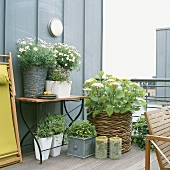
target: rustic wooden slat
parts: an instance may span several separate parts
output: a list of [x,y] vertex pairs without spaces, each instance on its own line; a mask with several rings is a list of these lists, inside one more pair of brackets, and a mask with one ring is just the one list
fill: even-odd
[[165,129],[163,129],[165,130],[161,132],[161,131],[155,133],[156,135],[161,136],[162,135],[163,136],[170,137],[170,130],[168,129],[169,130]]
[[[149,131],[151,135],[156,135],[158,136],[153,136],[147,135],[147,138],[150,139],[154,140],[155,142],[167,158],[170,160],[170,140],[169,135],[170,137],[170,118],[169,111],[168,111],[164,109],[159,109],[148,112],[145,112],[145,116]],[[167,161],[164,158],[158,151],[155,147],[156,151],[156,154],[159,164],[161,170],[163,170],[166,165],[167,165]],[[150,165],[148,165],[148,158],[146,155],[146,161],[145,163],[147,167],[149,166],[150,168]],[[145,148],[147,153],[147,149],[149,148]],[[150,146],[148,145],[145,146],[148,147]],[[147,169],[149,169],[148,167]]]
[[161,134],[167,132],[167,128],[166,130],[167,127],[169,130],[169,126],[170,125],[166,124],[163,126],[159,126],[151,130],[153,130],[153,133],[158,134],[159,133],[160,134],[159,132],[163,132]]
[[70,97],[64,98],[49,99],[41,99],[33,98],[19,97],[15,99],[17,100],[29,102],[34,102],[38,103],[45,102],[53,102],[58,101],[71,100],[75,100],[87,98],[86,96],[77,96],[71,95]]

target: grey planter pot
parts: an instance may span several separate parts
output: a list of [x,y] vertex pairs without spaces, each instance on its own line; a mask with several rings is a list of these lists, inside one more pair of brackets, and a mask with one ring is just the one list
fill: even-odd
[[23,71],[23,76],[24,92],[24,97],[36,98],[39,96],[37,95],[43,94],[45,85],[45,82],[47,74],[47,68],[45,68],[41,66],[32,66],[25,68]]
[[67,154],[70,155],[82,158],[85,158],[95,154],[95,137],[85,138],[86,139],[82,138],[78,138],[70,136],[69,137],[68,150]]

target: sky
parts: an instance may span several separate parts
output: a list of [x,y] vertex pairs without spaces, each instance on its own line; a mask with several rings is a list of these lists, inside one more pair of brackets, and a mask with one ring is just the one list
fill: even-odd
[[103,21],[104,19],[103,28],[103,71],[106,73],[112,74],[117,77],[136,78],[151,78],[156,75],[156,30],[164,28],[170,28],[170,0],[118,0],[120,1],[112,0],[105,0],[104,3]]

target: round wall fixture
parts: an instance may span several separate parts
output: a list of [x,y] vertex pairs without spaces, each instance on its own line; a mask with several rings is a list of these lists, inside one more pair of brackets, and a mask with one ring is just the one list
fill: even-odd
[[59,19],[55,18],[54,18],[50,20],[48,25],[49,33],[53,36],[60,36],[61,35],[63,31],[63,27],[62,23]]

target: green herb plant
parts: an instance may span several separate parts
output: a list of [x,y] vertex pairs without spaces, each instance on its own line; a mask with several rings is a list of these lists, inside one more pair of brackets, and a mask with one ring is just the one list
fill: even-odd
[[[133,131],[134,137],[133,135],[132,143],[136,144],[141,150],[145,150],[146,135],[149,134],[149,130],[147,125],[146,120],[144,116],[142,116],[138,118],[137,121],[138,122],[133,123],[132,128],[133,126]],[[150,150],[152,150],[153,152],[154,148],[153,144],[150,144]]]
[[49,123],[51,124],[50,127],[51,125],[51,130],[53,133],[53,135],[56,135],[62,133],[64,131],[65,127],[64,124],[65,126],[66,118],[64,116],[58,113],[54,114],[56,115],[49,115],[51,114],[48,115]]
[[40,120],[37,127],[35,134],[36,134],[37,138],[44,138],[53,137],[51,136],[56,135],[63,132],[65,128],[65,126],[64,128],[65,122],[66,120],[64,116],[58,113],[57,113],[53,115],[49,114],[43,119]]
[[67,127],[66,132],[67,136],[71,136],[81,138],[87,138],[96,136],[97,134],[95,126],[88,122],[90,121],[86,120],[80,120],[76,123],[75,121],[70,127]]

